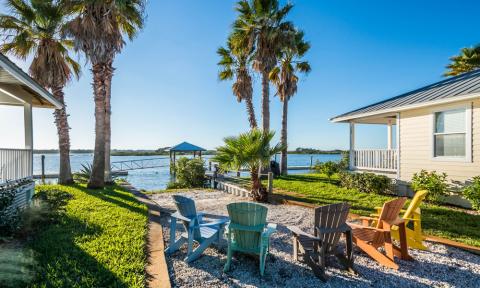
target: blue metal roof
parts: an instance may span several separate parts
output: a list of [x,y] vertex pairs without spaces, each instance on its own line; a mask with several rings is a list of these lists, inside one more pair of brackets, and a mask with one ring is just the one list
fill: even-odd
[[181,152],[185,152],[202,151],[206,151],[206,149],[200,147],[189,143],[187,142],[183,142],[179,144],[170,148],[169,151]]

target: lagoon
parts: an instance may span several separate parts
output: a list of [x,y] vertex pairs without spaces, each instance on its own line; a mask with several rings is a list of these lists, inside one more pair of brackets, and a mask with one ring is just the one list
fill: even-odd
[[[151,190],[165,189],[166,185],[171,180],[168,166],[169,160],[169,156],[111,156],[111,162],[145,159],[162,158],[160,161],[165,161],[166,167],[153,168],[147,169],[129,171],[129,175],[125,178],[138,189]],[[289,154],[288,158],[289,166],[309,166],[311,161],[315,162],[338,161],[342,158],[340,154]],[[83,164],[92,163],[93,158],[93,154],[89,153],[82,153],[78,154],[71,154],[71,164],[73,173],[81,170]],[[45,154],[45,174],[58,174],[59,164],[59,154]],[[37,175],[41,174],[41,154],[34,154],[34,174]],[[292,174],[309,172],[304,170],[288,171]],[[212,156],[206,155],[202,157],[207,162]],[[279,155],[276,157],[279,162]]]

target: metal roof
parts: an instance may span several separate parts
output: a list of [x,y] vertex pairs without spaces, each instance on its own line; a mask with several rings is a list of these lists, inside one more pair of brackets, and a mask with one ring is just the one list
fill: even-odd
[[444,80],[403,94],[345,113],[329,119],[334,122],[340,122],[350,120],[357,118],[390,112],[400,111],[409,108],[414,108],[417,106],[433,105],[442,102],[451,102],[463,99],[465,96],[480,97],[480,69],[474,71],[465,73],[458,76],[452,77]]
[[181,152],[185,152],[202,151],[206,151],[206,149],[200,147],[189,143],[187,142],[183,142],[171,148],[170,147],[169,151]]
[[62,107],[61,103],[55,99],[53,95],[40,85],[19,67],[0,52],[0,96],[16,98],[12,101],[4,104],[11,105],[21,105],[28,100],[29,103],[31,99],[33,107],[37,107],[58,108]]

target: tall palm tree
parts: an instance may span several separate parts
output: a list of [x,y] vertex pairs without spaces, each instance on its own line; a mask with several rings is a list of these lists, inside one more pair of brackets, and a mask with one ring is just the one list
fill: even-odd
[[73,76],[79,77],[80,71],[80,65],[70,57],[69,51],[73,46],[72,40],[62,38],[60,32],[70,12],[68,8],[63,1],[47,0],[6,0],[6,6],[11,10],[11,15],[0,15],[0,29],[4,37],[4,41],[0,47],[0,53],[10,53],[24,60],[30,55],[34,55],[28,73],[41,85],[50,90],[55,98],[62,104],[62,108],[54,111],[55,122],[59,139],[59,146],[60,158],[58,183],[63,184],[73,183],[70,162],[70,143],[69,128],[63,89]]
[[269,165],[271,157],[283,149],[280,144],[271,147],[270,142],[274,136],[274,132],[262,132],[261,130],[253,129],[236,137],[228,137],[224,139],[225,145],[217,148],[217,154],[212,160],[219,163],[222,170],[227,171],[237,171],[241,168],[246,167],[250,172],[252,187],[252,194],[255,201],[267,202],[268,196],[266,189],[262,185],[259,173],[260,169]]
[[217,53],[221,58],[218,64],[221,68],[219,75],[219,79],[223,81],[233,79],[235,76],[235,81],[232,86],[233,93],[236,97],[238,102],[245,101],[250,125],[251,129],[257,129],[257,123],[254,110],[253,101],[253,94],[252,79],[249,68],[250,60],[250,53],[245,49],[234,49],[232,42],[232,35],[227,42],[227,47],[220,47],[217,51]]
[[70,0],[78,15],[69,23],[66,34],[74,37],[75,49],[83,51],[92,65],[95,108],[95,150],[91,177],[88,184],[88,188],[104,188],[105,180],[110,181],[110,137],[111,133],[110,124],[111,106],[110,108],[111,84],[114,70],[113,65],[115,56],[120,53],[124,45],[124,38],[125,34],[131,41],[144,26],[144,8],[147,0]]
[[276,95],[278,95],[283,104],[282,117],[281,142],[283,148],[281,152],[281,159],[280,167],[282,175],[286,175],[288,170],[287,157],[287,135],[288,103],[290,99],[297,91],[298,75],[297,77],[296,72],[307,73],[311,70],[309,63],[301,59],[310,48],[310,44],[303,39],[304,33],[300,31],[295,36],[295,45],[291,47],[285,47],[281,52],[278,65],[272,69],[269,76],[271,81],[273,82],[277,89]]
[[463,73],[472,71],[480,68],[480,43],[475,46],[470,48],[463,48],[459,55],[454,56],[450,58],[451,62],[447,67],[448,71],[444,73],[444,76],[455,76]]
[[260,73],[262,78],[262,127],[264,132],[270,131],[270,118],[269,77],[269,73],[275,66],[277,62],[276,56],[283,47],[290,45],[293,38],[294,28],[292,23],[285,20],[285,18],[294,5],[287,4],[281,8],[278,0],[241,0],[237,2],[236,10],[239,14],[233,26],[234,32],[241,37],[236,37],[234,45],[242,47],[246,47],[254,50],[254,58],[253,65],[254,69]]

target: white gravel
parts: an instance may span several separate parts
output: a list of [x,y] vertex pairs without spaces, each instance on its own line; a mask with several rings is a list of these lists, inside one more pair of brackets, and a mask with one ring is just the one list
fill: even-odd
[[[330,262],[335,267],[330,267],[326,270],[330,280],[325,284],[315,277],[307,265],[292,260],[292,244],[291,235],[285,226],[295,225],[306,231],[310,231],[313,217],[313,210],[305,207],[281,205],[268,205],[268,222],[278,223],[278,231],[272,236],[271,249],[271,256],[267,260],[265,276],[261,277],[259,273],[258,262],[255,258],[238,254],[234,258],[232,269],[227,273],[223,273],[223,267],[226,261],[226,243],[224,239],[218,248],[215,244],[206,250],[202,257],[187,265],[182,259],[186,256],[186,246],[167,258],[167,262],[171,279],[174,287],[480,287],[480,256],[475,255],[455,248],[427,242],[428,251],[410,250],[410,254],[416,261],[404,261],[396,259],[400,267],[399,271],[392,270],[379,265],[356,248],[355,253],[355,269],[359,272],[358,276],[350,274],[341,269],[334,258]],[[215,192],[193,191],[194,192],[176,193],[192,198],[196,201],[197,209],[209,215],[228,215],[226,208],[227,203],[249,200],[221,192]],[[163,214],[162,223],[166,248],[169,241],[169,213],[174,212],[175,208],[170,193],[149,195],[161,207]]]

